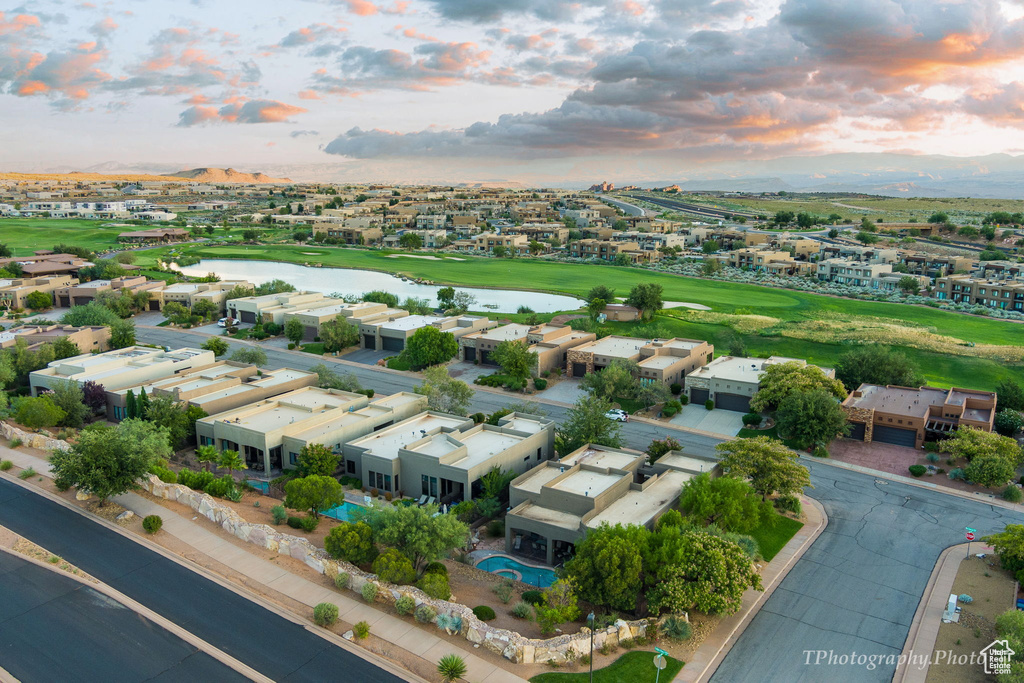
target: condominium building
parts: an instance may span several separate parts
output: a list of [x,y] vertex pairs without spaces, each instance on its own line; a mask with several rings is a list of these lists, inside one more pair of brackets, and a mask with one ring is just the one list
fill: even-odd
[[206,283],[198,282],[183,282],[165,286],[158,291],[154,291],[154,300],[159,300],[161,306],[170,302],[176,302],[190,308],[201,301],[209,301],[216,305],[219,312],[225,312],[228,293],[237,286],[250,289],[254,286],[245,280],[225,280],[217,282]]
[[640,525],[651,528],[660,515],[674,506],[685,483],[701,473],[718,474],[718,464],[715,458],[688,455],[675,450],[659,459],[652,467],[646,466],[646,454],[635,451],[587,444],[559,460],[541,463],[513,481],[509,489],[511,511],[505,517],[506,552],[558,566],[573,556],[575,545],[587,532],[604,524]]
[[109,391],[136,385],[157,379],[170,377],[188,370],[213,364],[216,359],[212,351],[187,347],[168,352],[160,348],[133,346],[97,354],[88,353],[64,359],[52,361],[47,367],[30,373],[29,378],[32,395],[38,395],[40,390],[51,389],[59,381],[73,381],[81,385],[90,380],[102,386]]
[[484,331],[464,335],[459,340],[459,360],[486,365],[497,365],[491,355],[501,342],[521,342],[527,344],[536,357],[536,363],[533,369],[533,373],[540,374],[565,365],[569,349],[596,339],[596,334],[574,330],[570,326],[553,324],[531,325],[513,323]]
[[703,341],[678,338],[647,340],[612,335],[569,349],[567,353],[566,366],[566,376],[579,377],[603,369],[616,360],[635,361],[639,367],[639,380],[644,381],[656,381],[668,384],[676,383],[683,384],[684,378],[709,362],[713,355],[714,347]]
[[736,268],[779,275],[801,275],[814,270],[814,266],[804,261],[798,261],[788,251],[757,248],[742,248],[729,253],[727,257],[727,264]]
[[923,275],[933,279],[946,276],[952,275],[958,272],[968,272],[977,267],[979,261],[974,258],[959,256],[942,256],[926,253],[906,254],[902,259],[902,263],[906,266],[908,274],[917,275]]
[[284,313],[283,317],[285,324],[291,319],[297,319],[303,325],[304,333],[304,339],[311,340],[318,336],[323,324],[340,317],[357,326],[364,322],[391,321],[410,315],[406,310],[390,308],[385,304],[372,302],[359,302],[353,303],[339,302],[332,305]]
[[[703,404],[712,399],[716,408],[744,412],[750,412],[750,400],[760,387],[760,378],[768,366],[785,363],[796,363],[802,367],[809,365],[805,360],[773,356],[767,359],[724,356],[715,359],[688,377],[685,388],[691,403]],[[836,376],[833,368],[819,368],[829,377]]]
[[395,494],[401,492],[428,502],[451,504],[478,496],[481,490],[480,478],[493,468],[520,473],[553,456],[555,422],[538,416],[515,413],[502,417],[497,426],[474,423],[472,419],[429,411],[342,445],[345,472],[362,480],[364,485]]
[[407,340],[419,329],[428,326],[433,326],[445,332],[451,332],[457,340],[464,335],[493,327],[497,325],[485,317],[467,315],[453,316],[412,315],[398,318],[390,317],[386,320],[361,322],[359,326],[360,346],[367,349],[401,352],[405,347]]
[[1024,312],[1024,280],[984,280],[964,275],[953,275],[936,279],[933,297],[939,300],[965,303],[1012,311]]
[[78,279],[65,274],[30,278],[6,279],[0,279],[0,307],[6,310],[28,308],[27,298],[30,294],[37,291],[50,295],[52,303],[55,299],[55,293],[58,289],[70,287],[79,283]]
[[35,350],[45,343],[53,343],[60,339],[66,338],[76,345],[80,352],[87,353],[97,352],[106,350],[110,337],[110,328],[105,326],[89,326],[79,327],[53,324],[55,325],[27,325],[0,332],[0,348],[8,348],[16,345],[19,340],[25,340],[28,350]]
[[276,397],[210,416],[196,422],[197,439],[200,445],[211,445],[220,450],[234,450],[242,454],[250,468],[270,475],[286,467],[293,467],[303,446],[315,443],[329,446],[338,454],[345,443],[422,412],[426,407],[426,396],[404,392],[372,399],[362,394],[315,387],[306,387]]
[[333,238],[345,244],[354,245],[372,245],[379,244],[384,236],[381,228],[373,225],[353,225],[347,220],[343,225],[324,221],[319,221],[313,224],[313,233],[318,236]]
[[892,274],[892,265],[888,263],[872,263],[839,258],[821,260],[817,265],[817,280],[862,287],[880,288],[880,277]]
[[942,389],[923,387],[919,388],[862,384],[841,403],[851,425],[850,439],[868,442],[878,442],[917,448],[922,447],[927,437],[941,437],[963,426],[973,427],[988,432],[993,430],[997,399],[996,393],[956,388]]
[[268,322],[283,323],[285,313],[294,311],[300,307],[306,309],[321,306],[335,305],[339,302],[319,292],[303,291],[244,297],[230,300],[226,304],[227,311],[229,316],[244,323]]
[[73,283],[66,286],[61,286],[54,290],[55,297],[58,305],[64,307],[86,305],[96,299],[102,292],[115,292],[119,293],[126,291],[136,294],[146,292],[150,293],[149,310],[159,310],[160,306],[158,293],[165,286],[162,281],[150,280],[144,276],[125,276],[107,280],[94,280],[82,283]]
[[583,239],[569,243],[569,249],[570,255],[575,258],[604,260],[613,261],[621,255],[626,257],[633,263],[656,261],[660,259],[660,252],[643,250],[636,241],[624,241],[620,242],[606,239]]

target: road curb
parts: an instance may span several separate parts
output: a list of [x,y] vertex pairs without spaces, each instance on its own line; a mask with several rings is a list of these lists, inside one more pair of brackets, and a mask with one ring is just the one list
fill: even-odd
[[192,561],[177,555],[157,544],[143,537],[139,537],[100,517],[93,515],[48,491],[34,487],[6,473],[0,473],[4,479],[30,492],[48,499],[148,549],[202,577],[234,593],[303,628],[307,631],[361,658],[401,679],[415,683],[427,683],[427,681],[379,656],[356,646],[330,631],[316,628],[291,612],[268,601],[244,587],[235,584]]
[[[819,516],[817,525],[803,541],[791,556],[786,559],[777,572],[728,632],[717,645],[705,643],[695,651],[689,664],[680,671],[672,683],[705,683],[709,681],[750,623],[795,565],[823,532],[829,523],[827,514],[821,503],[803,494],[802,499],[804,505],[809,504]],[[700,661],[707,661],[704,665],[700,667]]]

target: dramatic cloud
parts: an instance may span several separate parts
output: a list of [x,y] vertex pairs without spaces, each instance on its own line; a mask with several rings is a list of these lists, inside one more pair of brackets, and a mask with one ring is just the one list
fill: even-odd
[[450,43],[428,42],[416,46],[411,53],[392,49],[376,49],[360,46],[347,48],[339,57],[336,71],[321,70],[314,74],[313,89],[333,93],[349,93],[354,90],[374,90],[390,88],[425,90],[470,79],[481,74],[492,52],[481,50],[473,43]]
[[571,19],[581,9],[606,8],[615,4],[609,0],[502,0],[498,2],[491,0],[427,0],[427,4],[443,17],[447,19],[479,23],[496,22],[509,17],[526,15],[547,21],[559,21]]
[[250,101],[235,101],[218,109],[207,106],[193,106],[180,113],[178,126],[185,127],[208,123],[238,123],[243,124],[288,122],[291,116],[307,112],[306,109],[274,100],[254,100]]

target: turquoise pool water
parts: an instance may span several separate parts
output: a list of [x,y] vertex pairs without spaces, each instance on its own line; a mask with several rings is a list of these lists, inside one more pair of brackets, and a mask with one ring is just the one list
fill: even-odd
[[320,514],[341,521],[349,521],[349,512],[354,509],[362,506],[347,502],[344,503]]
[[251,485],[254,489],[262,494],[266,495],[269,491],[269,482],[263,481],[252,480],[248,480],[249,485]]
[[555,582],[556,576],[553,570],[528,566],[508,557],[502,556],[491,556],[480,561],[476,566],[481,569],[501,575],[510,576],[506,570],[514,570],[520,572],[523,582],[542,588],[546,588]]

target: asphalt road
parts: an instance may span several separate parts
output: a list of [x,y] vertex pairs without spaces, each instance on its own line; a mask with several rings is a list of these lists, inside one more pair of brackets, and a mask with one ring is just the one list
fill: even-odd
[[712,679],[719,683],[776,681],[855,682],[892,680],[896,665],[883,663],[871,672],[862,666],[819,665],[807,664],[807,651],[826,650],[837,654],[900,655],[914,615],[938,556],[945,547],[964,542],[964,527],[976,528],[980,536],[1002,530],[1006,523],[1022,523],[1024,515],[984,503],[885,480],[805,459],[815,488],[809,492],[822,503],[830,520],[825,530],[777,588],[735,644]]
[[[332,359],[308,354],[298,354],[261,345],[267,355],[268,361],[266,368],[273,369],[284,367],[306,370],[320,363],[335,364],[340,372],[353,373],[365,388],[373,388],[377,393],[390,394],[401,391],[410,391],[421,382],[416,378],[384,371],[372,365],[353,365],[334,363]],[[668,433],[679,440],[687,453],[697,455],[713,455],[715,447],[722,439],[682,431],[637,421],[622,424],[623,446],[645,451],[652,440],[664,438]],[[136,333],[139,342],[168,346],[173,349],[189,346],[199,347],[209,335],[173,329],[152,327],[138,327]],[[490,413],[516,401],[512,395],[480,390],[476,390],[470,407],[473,412]],[[566,418],[568,407],[543,402],[543,407],[549,417],[560,422]],[[226,338],[232,351],[245,345]]]
[[[94,577],[276,681],[323,681],[327,672],[335,672],[345,680],[373,683],[395,683],[400,679],[257,604],[148,549],[52,501],[5,480],[0,480],[0,524],[62,557]],[[39,641],[59,655],[67,647],[58,636],[62,631],[52,627]],[[221,679],[195,675],[188,680],[208,681]],[[92,656],[99,661],[106,656],[98,647]],[[99,675],[82,680],[113,680]],[[0,601],[0,614],[5,614],[6,604]],[[68,680],[63,676],[38,680]],[[87,648],[82,656],[89,657]]]
[[9,673],[24,683],[59,681],[106,681],[112,683],[156,680],[163,681],[243,681],[247,678],[119,603],[71,578],[4,552],[0,554],[0,661]]

